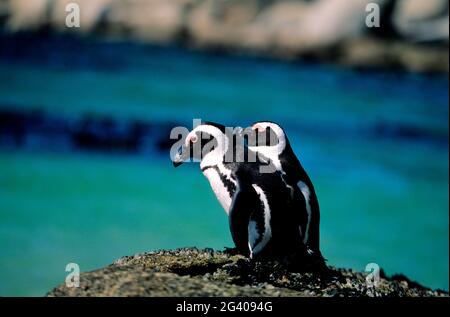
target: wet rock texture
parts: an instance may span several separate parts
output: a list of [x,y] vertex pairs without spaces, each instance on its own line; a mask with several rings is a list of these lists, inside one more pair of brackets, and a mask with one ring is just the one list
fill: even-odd
[[[102,34],[136,39],[146,42],[168,44],[177,43],[193,48],[242,52],[291,60],[306,58],[327,61],[357,68],[395,68],[418,72],[448,72],[449,5],[447,0],[248,0],[36,0],[8,0],[0,4],[0,25],[11,31],[50,29],[61,31]],[[65,8],[70,1],[80,5],[80,28],[67,29]],[[366,23],[368,13],[373,12],[367,4],[376,3],[379,9],[379,27],[369,28]]]
[[67,288],[64,283],[50,291],[46,296],[207,296],[241,296],[245,297],[260,296],[276,297],[281,296],[314,297],[319,296],[328,297],[387,296],[391,297],[404,296],[411,297],[448,296],[447,292],[429,289],[411,281],[403,275],[396,275],[388,278],[381,272],[379,284],[375,287],[367,287],[366,274],[344,269],[333,268],[326,274],[293,272],[281,263],[266,261],[262,262],[252,261],[239,255],[233,255],[228,252],[220,252],[209,249],[183,248],[185,249],[155,251],[121,258],[105,268],[81,274],[79,288]]

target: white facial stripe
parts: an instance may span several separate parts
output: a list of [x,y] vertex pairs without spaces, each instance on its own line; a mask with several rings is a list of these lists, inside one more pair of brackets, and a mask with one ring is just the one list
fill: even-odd
[[228,148],[228,141],[224,134],[221,130],[214,126],[210,125],[199,125],[190,132],[189,133],[186,138],[185,145],[187,146],[189,145],[189,141],[191,137],[196,135],[197,132],[204,132],[211,135],[212,136],[218,141],[220,147],[220,141],[224,141],[223,142],[224,147]]
[[271,238],[272,235],[271,230],[270,222],[271,216],[271,211],[268,202],[267,198],[264,192],[258,185],[254,184],[253,183],[253,187],[259,196],[263,204],[264,212],[264,234],[262,240],[252,249],[251,250],[251,255],[259,253],[267,244]]
[[222,162],[225,154],[228,149],[229,145],[228,139],[224,133],[218,128],[214,126],[210,125],[200,125],[195,128],[188,134],[186,138],[185,145],[188,146],[190,138],[198,133],[204,132],[212,136],[217,142],[217,146],[211,151],[203,156],[201,160],[200,167],[203,168],[207,166],[216,166]]
[[280,126],[274,123],[268,122],[257,122],[251,127],[254,128],[267,129],[268,127],[272,129],[276,135],[278,139],[278,143],[276,145],[268,146],[250,146],[249,148],[253,151],[259,152],[265,156],[272,160],[278,170],[281,170],[281,165],[279,161],[278,157],[283,151],[286,146],[286,139],[284,131],[282,130]]
[[277,146],[249,146],[249,149],[255,152],[259,152],[260,153],[271,160],[275,167],[278,171],[281,171],[282,169],[281,163],[279,159],[279,155],[280,153],[278,151]]

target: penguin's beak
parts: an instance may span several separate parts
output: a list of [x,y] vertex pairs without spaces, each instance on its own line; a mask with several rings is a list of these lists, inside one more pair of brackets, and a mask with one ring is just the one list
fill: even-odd
[[188,148],[184,145],[180,147],[176,155],[174,156],[173,161],[173,166],[176,167],[177,167],[184,163],[184,161],[188,159],[189,157],[189,153]]

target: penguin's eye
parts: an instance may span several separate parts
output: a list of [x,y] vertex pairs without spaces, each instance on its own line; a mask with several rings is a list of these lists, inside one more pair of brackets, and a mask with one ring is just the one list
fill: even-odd
[[198,137],[196,135],[192,135],[190,138],[190,142],[195,143],[198,141]]
[[257,132],[264,131],[264,129],[261,125],[257,124],[256,124],[252,126],[252,130],[256,131]]

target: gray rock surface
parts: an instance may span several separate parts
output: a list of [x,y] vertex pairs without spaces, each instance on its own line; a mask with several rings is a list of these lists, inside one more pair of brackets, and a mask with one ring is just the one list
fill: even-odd
[[220,252],[209,249],[184,248],[175,250],[164,250],[123,257],[106,267],[90,272],[82,273],[80,277],[80,288],[67,288],[64,283],[50,291],[46,296],[246,296],[327,296],[351,297],[360,296],[448,296],[447,292],[429,289],[411,281],[402,275],[397,275],[389,278],[382,274],[378,285],[374,288],[367,287],[365,274],[344,269],[331,268],[331,274],[305,273],[294,272],[279,262],[262,262],[252,261],[239,255],[232,255],[226,252]]
[[[291,60],[310,58],[361,68],[397,68],[417,72],[448,72],[449,6],[447,0],[296,0],[126,0],[6,0],[0,8],[0,25],[12,32],[24,30],[33,31],[48,27],[60,31],[101,34],[116,37],[132,38],[142,41],[161,44],[178,43],[191,48],[214,49],[276,57]],[[66,14],[65,7],[70,1],[80,4],[81,27],[68,29],[65,25]],[[380,28],[368,28],[365,23],[367,15],[366,7],[367,3],[377,3],[380,9]]]

